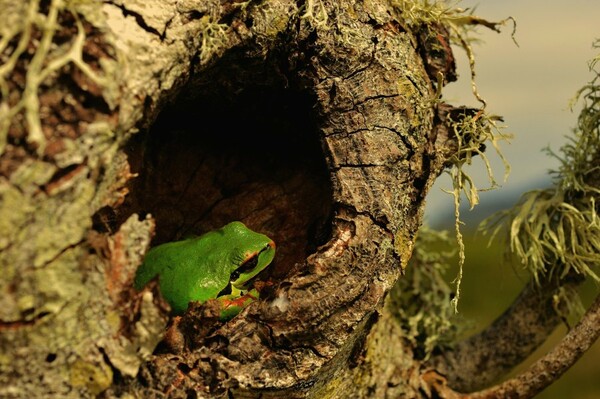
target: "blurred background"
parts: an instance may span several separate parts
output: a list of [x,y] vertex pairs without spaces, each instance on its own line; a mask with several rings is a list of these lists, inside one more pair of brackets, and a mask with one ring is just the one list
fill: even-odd
[[[547,1],[543,0],[464,0],[458,3],[458,7],[475,9],[474,14],[492,21],[498,21],[511,16],[517,21],[516,39],[518,48],[511,39],[512,23],[507,23],[500,34],[480,27],[478,37],[482,42],[474,45],[478,90],[488,104],[487,112],[504,116],[505,132],[515,135],[510,143],[502,142],[502,150],[513,169],[507,181],[502,181],[504,171],[501,160],[488,149],[497,180],[503,187],[480,194],[480,204],[471,211],[464,205],[461,210],[466,248],[466,260],[459,312],[464,318],[473,322],[471,333],[482,328],[498,316],[512,301],[529,277],[517,266],[502,263],[502,247],[500,242],[493,242],[487,247],[489,238],[473,233],[480,220],[495,211],[509,207],[527,190],[547,187],[551,183],[548,170],[558,168],[558,161],[542,151],[546,147],[558,153],[576,123],[579,105],[571,111],[568,104],[578,89],[592,78],[587,62],[597,54],[592,48],[593,39],[600,38],[600,0]],[[585,399],[600,398],[600,342],[593,347],[568,373],[537,397],[544,399],[554,398]],[[453,198],[441,190],[451,188],[450,177],[442,175],[428,196],[425,220],[431,227],[453,229]],[[444,88],[444,96],[447,102],[456,105],[480,106],[471,91],[467,57],[461,49],[454,48],[460,80]],[[529,363],[543,355],[564,336],[567,328],[561,327],[542,348],[529,359]],[[483,163],[476,163],[469,171],[480,188],[489,187]],[[582,290],[584,305],[588,305],[600,291],[596,285],[589,283]],[[448,275],[449,282],[455,277],[455,270]]]

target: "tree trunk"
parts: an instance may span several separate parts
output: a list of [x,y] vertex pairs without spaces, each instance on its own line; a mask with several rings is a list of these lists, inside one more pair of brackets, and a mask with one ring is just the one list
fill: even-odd
[[[301,2],[282,0],[237,2],[217,1],[38,1],[2,0],[0,139],[1,304],[0,309],[0,397],[229,397],[423,397],[428,391],[427,375],[385,301],[410,257],[427,190],[441,170],[448,151],[443,130],[434,128],[436,106],[431,60],[417,34],[406,26],[399,12],[386,1],[313,1]],[[178,323],[182,344],[174,349],[160,344],[170,316],[155,287],[139,293],[132,288],[133,276],[151,242],[155,244],[214,229],[234,219],[274,238],[279,249],[263,299],[226,324],[215,320],[208,305],[191,308]]]

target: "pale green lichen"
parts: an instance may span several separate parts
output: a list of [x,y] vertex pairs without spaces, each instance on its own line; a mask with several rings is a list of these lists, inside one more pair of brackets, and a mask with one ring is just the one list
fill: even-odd
[[452,291],[445,281],[444,276],[455,252],[447,231],[435,231],[424,226],[420,230],[406,276],[399,281],[390,293],[390,307],[404,332],[404,336],[417,351],[416,355],[425,361],[436,348],[445,346],[452,342],[459,331],[456,323],[453,323],[454,309],[448,298],[452,296]]
[[[226,23],[220,23],[219,7],[212,7],[209,12],[201,17],[199,21],[200,25],[200,50],[199,59],[201,64],[205,64],[229,47],[229,36],[232,32],[231,26]],[[242,14],[239,18],[243,19],[243,15],[247,13],[249,8],[254,2],[250,0],[242,2],[234,2],[230,4],[236,8],[236,11]]]
[[[510,135],[503,133],[497,123],[501,119],[493,115],[488,115],[482,110],[473,115],[465,114],[461,119],[450,122],[457,144],[457,150],[448,160],[451,166],[446,172],[450,175],[452,183],[452,190],[447,192],[453,195],[454,201],[455,231],[459,250],[458,255],[459,265],[458,274],[454,282],[456,283],[455,295],[452,302],[456,312],[460,295],[460,286],[462,281],[465,256],[465,248],[460,227],[462,223],[460,219],[460,209],[461,197],[463,193],[469,204],[471,209],[479,203],[479,191],[495,189],[499,186],[495,179],[488,156],[483,151],[485,144],[491,144],[497,154],[504,164],[504,181],[510,171],[510,166],[504,157],[499,146],[499,141],[509,139]],[[465,167],[471,165],[475,156],[482,160],[485,166],[490,185],[483,189],[477,188],[471,176],[466,172]]]
[[457,45],[466,52],[470,62],[470,67],[472,75],[471,80],[474,95],[481,101],[484,102],[477,92],[475,81],[475,58],[472,49],[471,44],[478,41],[474,34],[478,26],[483,26],[500,33],[500,27],[504,25],[509,21],[513,23],[513,28],[512,37],[516,44],[514,36],[516,24],[513,18],[509,17],[503,20],[495,22],[473,15],[473,10],[468,8],[465,9],[458,7],[460,0],[455,1],[425,0],[389,0],[391,5],[395,8],[410,27],[415,28],[435,24],[439,24],[443,25],[449,29],[451,43]]
[[570,319],[579,320],[585,311],[585,308],[582,301],[576,286],[572,285],[564,285],[559,287],[554,294],[552,303],[555,313],[561,318],[564,325],[570,329],[572,325]]
[[300,16],[301,19],[307,21],[313,29],[320,28],[327,29],[328,17],[327,10],[324,5],[322,0],[306,0],[303,6],[300,10],[302,13]]
[[221,50],[225,48],[228,42],[228,32],[231,28],[227,25],[216,22],[217,17],[206,14],[200,20],[201,28],[200,33],[201,37],[200,60],[201,63],[205,63],[209,60]]
[[[548,189],[531,191],[523,195],[515,207],[492,216],[484,221],[481,229],[493,233],[492,238],[500,231],[504,232],[509,243],[509,256],[514,257],[530,271],[535,281],[554,276],[562,278],[573,272],[581,274],[600,283],[600,277],[595,269],[600,263],[600,221],[597,202],[600,191],[600,91],[600,72],[595,67],[600,59],[599,55],[589,63],[590,71],[594,73],[594,78],[577,93],[574,101],[580,100],[583,104],[573,136],[561,149],[562,156],[547,151],[560,160],[560,167],[551,173],[554,177],[554,186]],[[600,41],[595,41],[594,48],[600,48]]]
[[73,387],[85,387],[90,394],[96,396],[108,388],[112,384],[113,378],[113,373],[110,367],[105,362],[93,363],[84,361],[79,358],[71,367],[71,371],[70,382]]
[[[12,18],[17,18],[13,24],[3,24],[0,40],[0,54],[3,54],[5,60],[0,66],[0,155],[4,152],[7,141],[8,130],[13,120],[18,114],[23,113],[27,128],[28,134],[27,140],[36,146],[38,154],[43,154],[46,144],[46,139],[43,133],[40,115],[40,105],[38,95],[39,88],[66,65],[72,63],[88,78],[98,86],[103,87],[107,84],[107,79],[94,71],[89,65],[84,62],[82,57],[85,40],[85,30],[77,12],[70,9],[71,3],[60,0],[54,0],[50,3],[47,14],[41,14],[39,0],[30,0],[27,4],[22,5],[23,9],[21,13],[9,13]],[[34,53],[27,67],[25,77],[25,86],[15,104],[10,105],[11,91],[8,81],[10,80],[19,60],[25,55],[29,48],[34,30],[41,30],[41,35]],[[69,12],[73,15],[77,32],[72,42],[57,46],[53,40],[56,32],[60,27],[58,20],[60,12]],[[10,45],[20,36],[14,47]]]
[[[390,0],[390,4],[395,8],[410,28],[418,30],[429,25],[438,24],[448,28],[450,43],[462,48],[467,53],[471,75],[471,84],[473,96],[483,105],[477,113],[466,113],[456,120],[451,122],[450,126],[457,144],[457,150],[447,162],[450,167],[447,172],[452,180],[452,190],[448,191],[454,197],[455,231],[458,247],[459,272],[454,282],[456,283],[455,295],[452,302],[457,312],[465,256],[464,245],[461,230],[460,210],[461,194],[464,194],[472,209],[479,201],[479,191],[470,175],[466,172],[465,167],[472,164],[474,155],[482,159],[488,175],[490,186],[482,190],[489,190],[498,187],[488,158],[484,151],[485,145],[490,144],[503,162],[505,168],[504,179],[508,175],[510,168],[499,147],[499,141],[509,139],[510,135],[502,132],[503,126],[497,125],[501,118],[485,112],[486,102],[478,91],[476,83],[475,60],[472,45],[476,40],[472,33],[480,25],[499,32],[501,26],[512,20],[514,28],[516,28],[515,20],[511,18],[496,22],[492,22],[471,14],[470,10],[457,7],[460,1],[451,2],[422,0]],[[432,102],[440,101],[441,89],[446,78],[439,73],[436,91]],[[514,29],[512,36],[514,41]]]

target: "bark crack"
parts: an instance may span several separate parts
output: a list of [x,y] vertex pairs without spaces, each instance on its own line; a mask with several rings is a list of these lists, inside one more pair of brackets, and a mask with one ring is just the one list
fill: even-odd
[[338,163],[335,168],[332,168],[333,171],[337,171],[343,168],[363,168],[382,167],[386,167],[390,165],[387,163],[358,163],[354,164],[350,163]]
[[368,96],[356,103],[354,103],[354,107],[357,107],[365,104],[368,102],[376,100],[386,99],[391,98],[395,98],[399,97],[399,94],[395,93],[393,94],[380,94],[373,96]]
[[[156,36],[160,39],[161,43],[166,37],[166,30],[169,23],[165,27],[162,33],[148,24],[145,20],[142,14],[127,8],[124,4],[117,4],[111,1],[105,0],[104,3],[110,5],[114,6],[118,8],[122,11],[124,17],[128,17],[130,16],[134,18],[139,26],[147,32]],[[169,22],[173,19],[171,19],[167,22]]]
[[4,320],[0,319],[0,331],[7,330],[16,330],[25,327],[30,327],[36,324],[42,319],[49,315],[52,312],[46,311],[41,312],[30,319],[21,319],[9,321]]
[[368,211],[358,211],[355,206],[344,202],[337,201],[334,205],[337,208],[338,214],[340,210],[346,211],[349,217],[354,218],[357,216],[363,216],[368,218],[375,225],[379,227],[387,233],[390,234],[394,234],[388,226],[388,220],[379,220]]
[[408,156],[406,157],[409,159],[413,157],[415,153],[414,144],[410,143],[408,138],[403,134],[399,131],[392,127],[385,126],[381,125],[374,125],[374,127],[381,129],[388,130],[397,135],[401,140],[409,152]]
[[346,75],[347,76],[342,77],[342,80],[348,80],[352,78],[358,74],[367,70],[372,67],[373,64],[375,60],[375,55],[377,51],[377,41],[373,39],[373,50],[372,50],[370,59],[367,65],[363,67],[360,67]]
[[75,243],[69,245],[65,247],[49,260],[43,263],[40,267],[40,268],[44,268],[51,264],[61,257],[64,253],[81,245],[88,240],[84,238],[84,239],[81,240]]

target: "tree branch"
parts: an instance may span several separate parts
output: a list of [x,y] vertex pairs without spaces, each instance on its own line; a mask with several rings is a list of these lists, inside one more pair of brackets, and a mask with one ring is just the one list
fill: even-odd
[[[458,343],[452,351],[447,351],[431,361],[434,368],[446,376],[449,386],[460,392],[471,392],[489,386],[523,361],[543,343],[561,321],[561,317],[557,314],[553,301],[559,286],[555,280],[541,282],[542,286],[538,287],[534,282],[530,282],[523,290],[511,306],[485,330]],[[581,279],[571,280],[561,285],[578,285]]]
[[521,399],[533,397],[559,378],[566,371],[587,351],[600,335],[600,294],[579,322],[563,339],[556,347],[521,374],[499,385],[483,391],[463,396],[463,399],[521,398]]

